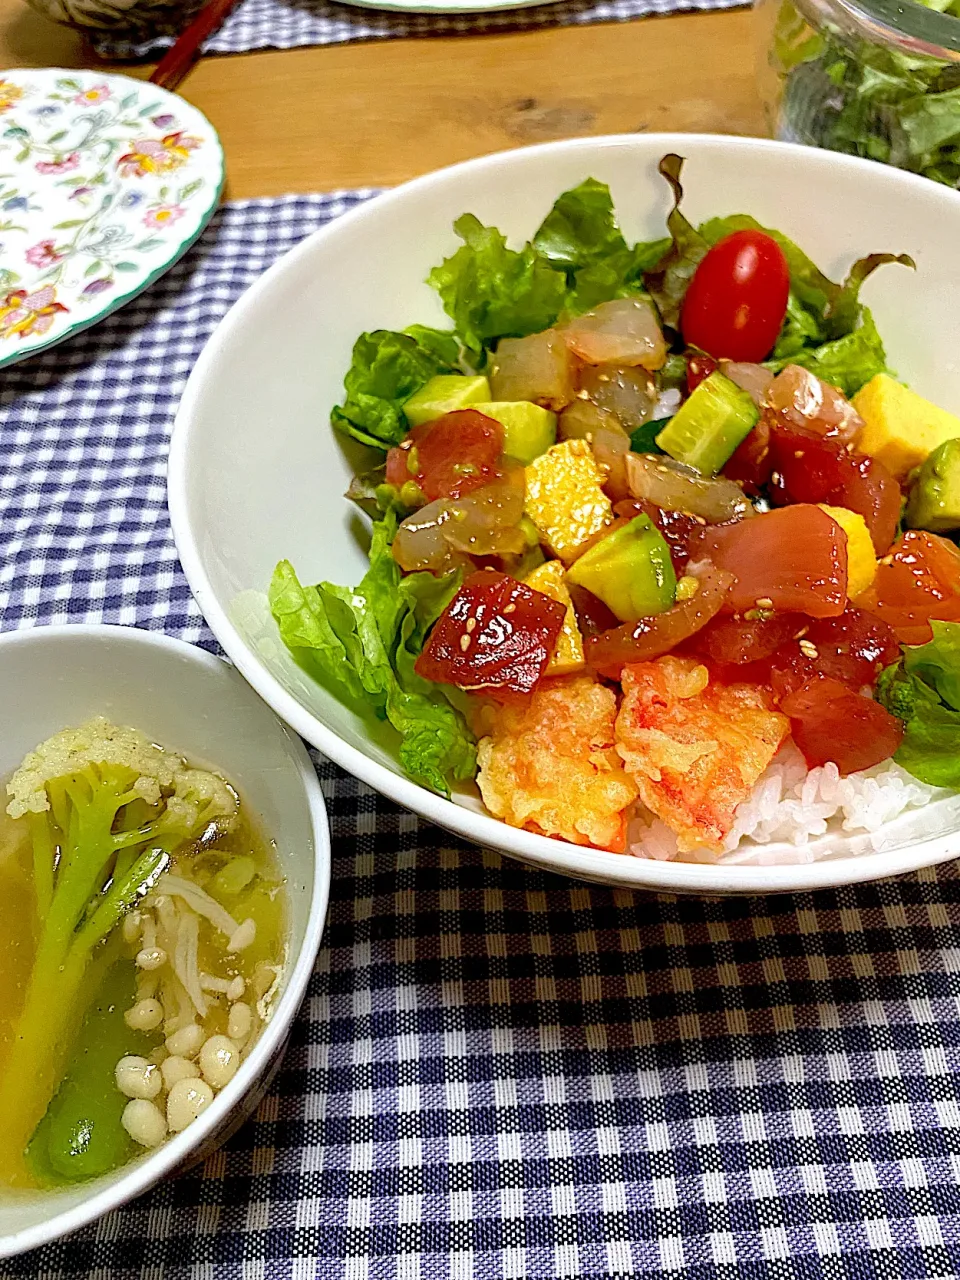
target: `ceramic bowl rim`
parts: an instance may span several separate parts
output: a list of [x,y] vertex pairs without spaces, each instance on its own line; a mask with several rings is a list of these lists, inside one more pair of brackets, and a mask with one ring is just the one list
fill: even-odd
[[496,152],[439,169],[383,192],[327,223],[279,258],[231,307],[211,336],[193,368],[180,401],[172,435],[168,469],[168,504],[177,551],[191,590],[209,626],[236,667],[286,723],[344,769],[401,806],[466,839],[538,867],[585,880],[629,888],[669,892],[758,894],[814,890],[880,879],[944,862],[960,854],[960,832],[952,832],[886,851],[804,863],[767,866],[722,865],[653,860],[584,848],[515,828],[439,796],[388,769],[342,739],[294,698],[251,652],[213,590],[205,568],[200,539],[192,529],[188,494],[192,438],[201,421],[197,409],[203,384],[222,353],[255,316],[261,297],[286,277],[296,278],[299,264],[346,227],[361,225],[394,206],[461,175],[521,166],[526,156],[606,149],[666,151],[747,151],[785,157],[812,170],[850,169],[930,200],[954,200],[960,224],[960,194],[932,183],[928,179],[864,159],[774,140],[702,133],[647,133],[607,135],[563,140]]

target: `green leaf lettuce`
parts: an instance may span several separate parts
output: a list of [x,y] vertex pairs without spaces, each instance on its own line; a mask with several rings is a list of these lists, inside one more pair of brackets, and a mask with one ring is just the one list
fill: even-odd
[[878,701],[904,723],[904,736],[894,759],[905,769],[928,785],[960,788],[960,623],[932,621],[933,640],[921,646],[905,646],[901,661],[881,673],[877,690]]
[[682,300],[697,268],[710,247],[708,241],[688,220],[680,209],[683,193],[680,177],[684,161],[682,157],[672,153],[663,157],[659,164],[659,171],[671,187],[674,200],[673,206],[667,218],[667,226],[671,239],[670,246],[658,262],[645,272],[644,283],[657,305],[663,322],[674,329],[678,328]]
[[629,247],[618,225],[609,186],[590,178],[560,196],[533,238],[532,245],[547,262],[566,273],[568,290],[564,310],[570,314],[578,314],[618,297],[635,295],[643,291],[643,272],[656,264],[669,247],[670,241],[665,239]]
[[437,291],[463,342],[469,349],[478,351],[499,337],[523,337],[550,327],[560,313],[566,292],[566,274],[553,268],[529,242],[520,252],[509,249],[504,236],[495,228],[484,226],[473,214],[464,214],[454,224],[455,232],[465,242],[456,252],[431,271],[428,281]]
[[381,330],[361,334],[354,346],[351,366],[345,378],[345,401],[331,412],[333,425],[364,444],[383,450],[400,442],[410,428],[403,413],[402,405],[434,375],[457,371],[460,347],[455,335],[419,326],[413,326],[404,332]]
[[330,584],[302,585],[288,560],[276,566],[269,592],[270,607],[286,645],[299,658],[315,665],[326,679],[340,686],[353,702],[371,708],[378,718],[387,720],[400,733],[400,762],[411,777],[441,794],[449,794],[449,783],[474,777],[476,762],[474,739],[461,715],[447,701],[440,686],[420,678],[413,669],[430,629],[456,593],[462,579],[459,572],[437,577],[428,573],[402,574],[389,549],[398,522],[394,512],[373,525],[369,570],[355,590]]

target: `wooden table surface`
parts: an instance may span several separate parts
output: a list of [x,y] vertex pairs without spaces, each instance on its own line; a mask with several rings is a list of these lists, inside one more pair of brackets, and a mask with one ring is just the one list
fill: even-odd
[[[451,162],[506,148],[568,136],[670,129],[755,134],[765,131],[753,76],[754,47],[751,12],[741,10],[468,37],[389,40],[205,58],[181,85],[182,95],[204,112],[220,132],[227,158],[229,196],[233,198],[393,184]],[[23,0],[0,0],[0,66],[101,66],[75,31],[39,17]],[[151,68],[110,66],[145,78]]]

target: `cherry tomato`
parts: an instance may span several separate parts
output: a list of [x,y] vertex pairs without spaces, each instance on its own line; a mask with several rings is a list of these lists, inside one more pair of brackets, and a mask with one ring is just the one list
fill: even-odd
[[760,231],[744,230],[729,235],[712,247],[698,266],[683,301],[680,324],[684,341],[716,357],[741,362],[760,362],[768,356],[775,343],[785,316],[789,291],[789,270],[783,253],[776,241]]
[[856,693],[834,679],[815,677],[781,702],[781,710],[791,718],[791,733],[810,769],[833,760],[842,776],[868,768],[890,758],[899,747],[903,731],[903,725],[878,703]]
[[425,679],[449,684],[507,703],[534,692],[551,657],[565,618],[565,606],[501,572],[482,570],[469,575],[436,624],[414,668]]

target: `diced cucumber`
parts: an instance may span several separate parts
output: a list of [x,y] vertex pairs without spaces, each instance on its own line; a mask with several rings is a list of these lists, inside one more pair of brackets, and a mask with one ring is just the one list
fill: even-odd
[[513,401],[491,402],[474,402],[470,407],[483,414],[500,422],[504,428],[504,453],[525,465],[547,451],[556,442],[557,418],[555,413],[529,401]]
[[665,453],[707,475],[716,474],[759,420],[759,411],[749,395],[721,373],[715,372],[699,384],[656,438],[656,443]]
[[671,557],[665,540],[648,516],[640,515],[593,545],[574,562],[566,573],[569,581],[584,588],[604,602],[621,622],[631,622],[663,612],[675,603],[677,585]]
[[450,374],[433,376],[427,383],[404,403],[403,412],[412,428],[437,419],[447,413],[473,406],[479,401],[490,401],[490,387],[486,377]]

